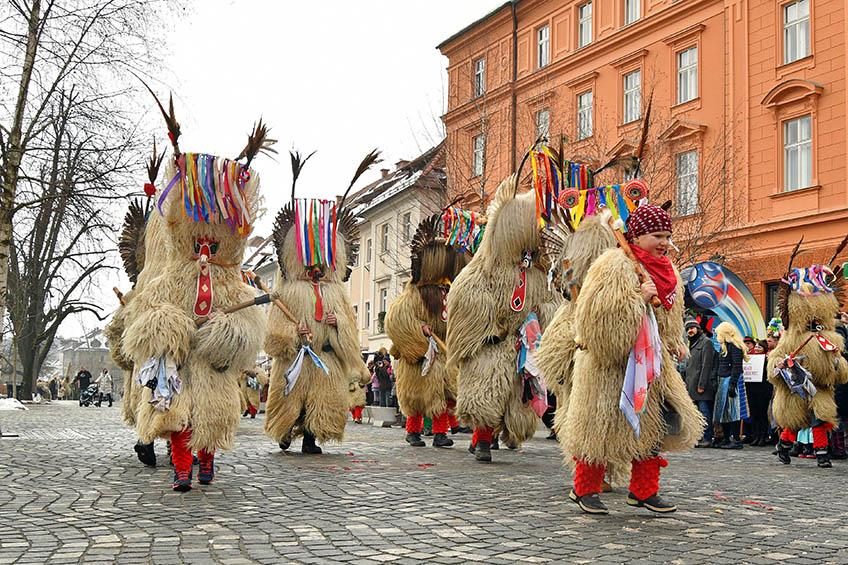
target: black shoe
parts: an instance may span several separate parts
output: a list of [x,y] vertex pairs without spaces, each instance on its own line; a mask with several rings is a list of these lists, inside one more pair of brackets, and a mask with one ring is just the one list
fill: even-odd
[[156,455],[154,449],[154,445],[152,442],[148,444],[144,444],[139,441],[134,446],[134,450],[137,454],[138,460],[146,466],[156,468]]
[[447,435],[443,433],[439,433],[434,435],[433,442],[433,447],[450,447],[454,445],[453,440],[447,437]]
[[556,432],[553,430],[551,430],[549,434],[546,438],[548,440],[558,440]]
[[791,450],[792,444],[788,442],[783,441],[779,441],[778,445],[777,454],[778,458],[780,462],[787,465],[791,463]]
[[493,450],[499,450],[499,440],[496,436],[491,443],[490,445],[490,449]]
[[291,443],[291,439],[284,439],[279,442],[279,446],[281,450],[286,451],[289,449]]
[[640,500],[631,492],[630,492],[626,501],[628,505],[636,507],[643,507],[651,511],[658,513],[668,513],[675,512],[678,508],[673,504],[666,501],[656,494],[644,500]]
[[754,442],[755,438],[752,436],[747,435],[742,438],[741,443],[744,444],[751,444]]
[[700,440],[695,446],[695,448],[708,448],[712,446],[712,442],[711,442],[707,440]]
[[803,451],[803,447],[800,443],[796,442],[789,448],[789,456],[792,457],[798,457],[801,453]]
[[464,433],[472,433],[472,429],[468,427],[462,426],[459,426],[451,428],[451,434]]
[[315,440],[315,436],[309,433],[304,433],[302,445],[302,449],[301,450],[303,454],[322,454],[322,449],[316,445]]
[[491,451],[491,443],[480,439],[477,444],[474,452],[476,460],[480,462],[492,462]]
[[245,410],[243,414],[242,413],[242,417],[244,417],[248,416],[249,412],[249,410]]
[[192,473],[190,472],[187,473],[183,472],[175,472],[172,487],[173,490],[179,492],[189,492],[192,488]]
[[589,514],[604,515],[610,513],[601,500],[599,494],[595,493],[585,495],[578,497],[572,489],[568,497],[577,504],[584,512]]
[[207,485],[211,483],[214,477],[214,456],[208,460],[200,462],[199,468],[198,479],[199,483],[203,485]]
[[468,449],[468,450],[471,454],[475,454],[475,445],[472,443],[470,443]]
[[736,440],[730,440],[720,445],[721,449],[743,449],[744,445],[740,441]]
[[816,450],[815,454],[817,461],[817,466],[820,468],[832,468],[832,463],[829,455],[827,449],[820,449]]
[[414,447],[423,447],[427,444],[421,439],[420,433],[407,433],[405,440],[407,443]]
[[199,461],[196,455],[193,455],[192,460],[192,464],[193,466],[197,466],[199,465]]

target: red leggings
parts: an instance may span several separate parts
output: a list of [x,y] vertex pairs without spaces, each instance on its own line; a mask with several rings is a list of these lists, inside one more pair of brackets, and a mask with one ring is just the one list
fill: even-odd
[[363,406],[356,406],[352,408],[351,407],[350,411],[354,420],[362,420]]
[[[434,434],[446,434],[449,430],[449,416],[448,412],[445,412],[432,419],[432,430]],[[409,433],[422,433],[424,424],[424,419],[423,415],[417,414],[416,415],[408,416],[406,422],[406,431]]]
[[[644,500],[656,494],[659,489],[660,468],[668,465],[667,461],[663,457],[655,456],[645,460],[632,460],[631,475],[629,490],[637,499]],[[575,495],[580,496],[600,493],[606,469],[603,464],[590,464],[582,460],[577,460],[575,468],[573,482]]]
[[493,440],[494,432],[493,428],[483,427],[478,428],[474,428],[471,441],[471,445],[476,446],[479,441],[485,441],[491,444]]
[[[812,427],[813,443],[813,449],[826,449],[828,446],[828,432],[833,429],[833,425],[827,421],[818,425]],[[780,435],[780,440],[789,443],[794,443],[797,439],[797,431],[786,428],[784,428]]]
[[[193,459],[192,452],[189,446],[192,433],[191,428],[186,428],[178,432],[172,432],[171,437],[171,458],[175,472],[179,473],[181,472],[191,474]],[[208,451],[204,449],[200,449],[197,454],[200,462],[210,461],[214,459],[215,450]]]

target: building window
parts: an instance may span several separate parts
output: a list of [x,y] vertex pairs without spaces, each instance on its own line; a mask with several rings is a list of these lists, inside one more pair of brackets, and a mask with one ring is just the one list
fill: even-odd
[[549,136],[550,128],[550,113],[549,109],[543,109],[536,112],[535,117],[536,134],[537,138],[542,135],[546,140]]
[[380,232],[380,250],[381,254],[389,252],[389,223],[384,223],[386,224],[381,225]]
[[365,303],[365,307],[364,314],[365,312],[364,320],[364,324],[363,328],[370,331],[371,323],[371,304],[368,300]]
[[360,254],[361,253],[357,252],[353,254],[352,268],[356,268],[359,267],[360,259]]
[[474,137],[473,142],[472,176],[476,177],[478,176],[482,176],[484,172],[485,148],[485,136],[482,134]]
[[385,286],[379,290],[379,298],[380,312],[387,312],[387,300],[388,290]]
[[588,91],[577,96],[577,139],[581,140],[592,136],[593,132],[593,121],[592,117],[593,109],[593,91]]
[[789,191],[812,186],[812,123],[810,114],[783,123],[784,190]]
[[809,0],[800,0],[783,5],[783,47],[784,54],[783,63],[787,64],[810,55],[810,11]]
[[353,305],[353,309],[354,317],[355,321],[358,323],[358,305]]
[[624,93],[624,123],[629,123],[641,118],[641,70],[636,70],[625,75],[623,79]]
[[684,216],[694,214],[698,212],[698,155],[696,151],[687,151],[676,156],[677,215]]
[[641,0],[624,0],[624,25],[629,25],[639,20],[641,16]]
[[698,97],[698,56],[697,47],[692,47],[677,53],[677,103],[682,104]]
[[538,67],[541,68],[547,66],[550,61],[550,30],[549,26],[543,26],[537,30],[537,49]]
[[408,212],[403,214],[402,221],[402,231],[403,241],[406,242],[410,240],[411,234],[411,214],[412,213]]
[[370,266],[372,259],[372,241],[369,237],[366,241],[366,250],[365,259],[366,265]]
[[770,282],[765,284],[766,302],[766,318],[769,319],[781,316],[778,308],[779,306],[780,282]]
[[588,45],[592,42],[592,2],[588,2],[578,7],[578,48],[584,47]]
[[485,76],[486,63],[485,58],[481,58],[474,61],[474,98],[479,97],[485,94],[486,85]]

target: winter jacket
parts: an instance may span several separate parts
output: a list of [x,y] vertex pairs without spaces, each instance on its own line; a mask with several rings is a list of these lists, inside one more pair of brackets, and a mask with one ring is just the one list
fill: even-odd
[[[690,356],[686,367],[684,376],[689,394],[694,401],[713,401],[717,387],[716,378],[717,354],[710,339],[701,333],[696,341],[690,347]],[[703,393],[698,392],[698,388],[703,389]]]
[[99,392],[105,394],[111,394],[113,391],[113,379],[110,373],[106,372],[105,373],[101,373],[95,381],[95,383],[99,385]]
[[727,352],[726,356],[719,353],[718,372],[718,377],[734,377],[733,387],[735,386],[743,372],[743,353],[741,349],[731,343],[726,343]]

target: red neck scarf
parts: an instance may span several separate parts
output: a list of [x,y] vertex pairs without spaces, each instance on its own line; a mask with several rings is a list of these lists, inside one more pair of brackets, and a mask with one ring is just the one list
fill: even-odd
[[677,278],[670,260],[667,256],[656,257],[633,243],[631,249],[635,257],[646,269],[657,289],[659,297],[663,306],[667,310],[671,310],[676,296]]

